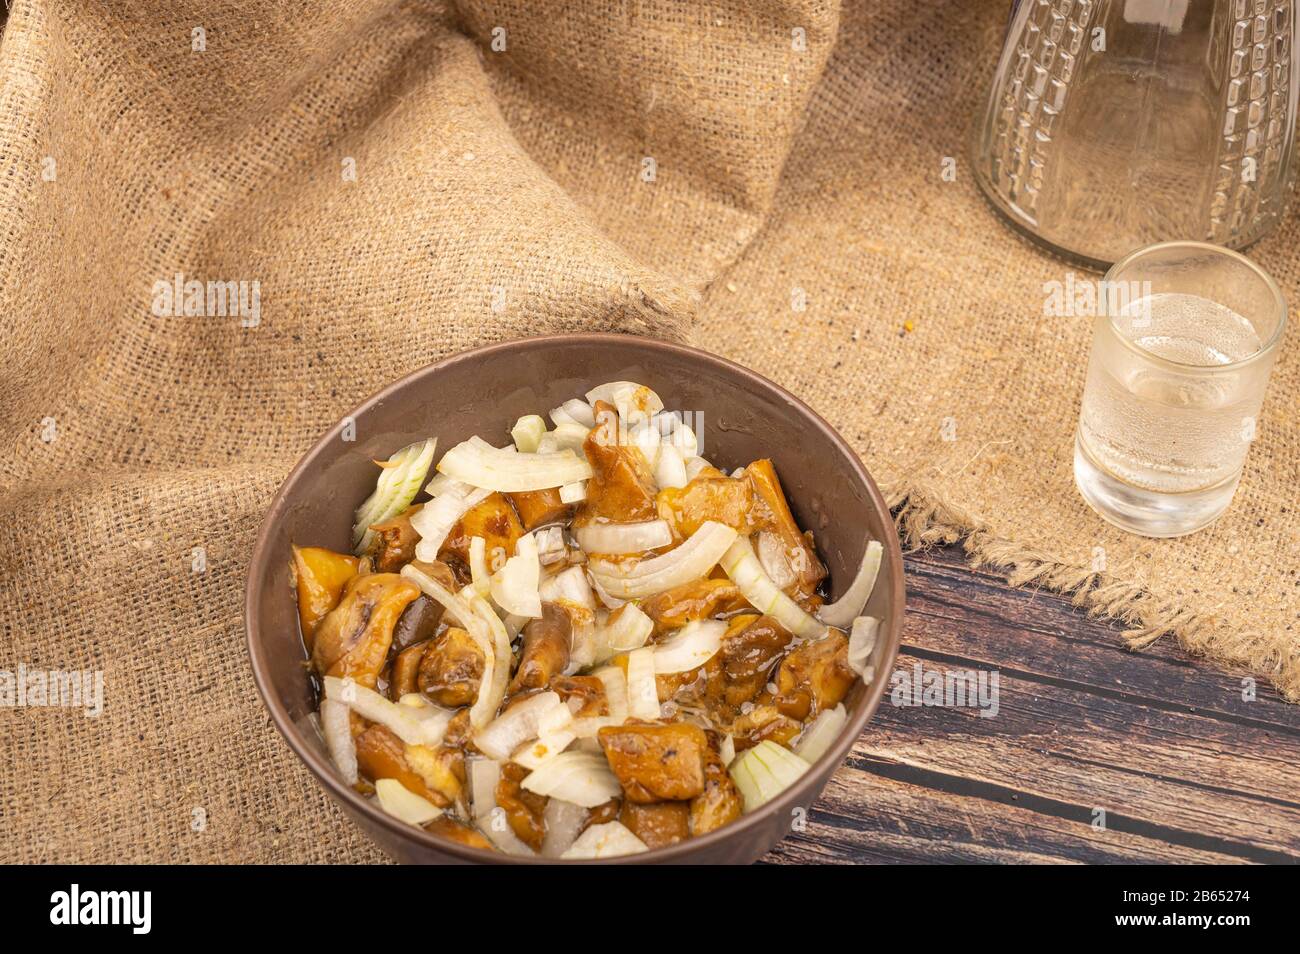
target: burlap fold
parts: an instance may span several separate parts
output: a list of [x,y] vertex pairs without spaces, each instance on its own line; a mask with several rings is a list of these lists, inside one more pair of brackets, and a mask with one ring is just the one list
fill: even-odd
[[[810,400],[856,445],[896,505],[909,541],[965,540],[974,557],[1014,567],[1016,579],[1073,591],[1088,608],[1131,620],[1137,642],[1172,632],[1191,650],[1271,678],[1293,699],[1300,695],[1297,363],[1286,341],[1237,503],[1215,527],[1185,540],[1159,543],[1123,536],[1090,515],[1071,487],[1069,450],[1089,335],[1084,320],[1042,318],[1042,285],[1066,269],[1007,232],[982,204],[967,169],[965,132],[1000,41],[1000,3],[711,2],[489,3],[17,0],[0,44],[0,423],[8,451],[0,465],[1,670],[103,670],[103,713],[35,705],[1,709],[0,860],[363,860],[377,857],[293,761],[261,712],[242,651],[241,590],[252,534],[275,487],[317,435],[366,394],[415,367],[474,344],[550,331],[610,329],[689,340],[755,367]],[[1254,252],[1294,301],[1300,280],[1295,213]],[[224,306],[206,291],[230,282]]]

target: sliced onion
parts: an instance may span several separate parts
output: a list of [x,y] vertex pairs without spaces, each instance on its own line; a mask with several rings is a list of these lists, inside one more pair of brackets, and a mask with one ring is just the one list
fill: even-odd
[[839,600],[821,607],[818,612],[818,617],[828,625],[843,629],[849,627],[853,620],[861,614],[870,598],[876,581],[882,557],[883,547],[879,541],[872,540],[868,542],[859,568],[849,588]]
[[542,615],[541,598],[539,594],[540,564],[536,540],[530,533],[519,537],[516,547],[516,554],[508,559],[503,567],[490,578],[490,589],[493,600],[509,614],[537,618]]
[[356,749],[351,730],[350,710],[345,704],[331,699],[326,699],[320,705],[320,716],[322,731],[331,759],[345,782],[350,785],[356,784],[358,777],[358,765]]
[[555,797],[589,808],[598,806],[621,794],[621,788],[603,755],[583,752],[564,752],[545,763],[522,780],[521,787],[540,795]]
[[731,734],[725,734],[719,746],[719,756],[725,766],[729,765],[736,757],[735,741]]
[[657,720],[660,715],[660,703],[655,675],[655,647],[645,647],[629,653],[627,664],[627,677],[628,717],[645,720]]
[[480,536],[471,537],[469,552],[472,584],[476,592],[481,596],[486,596],[490,594],[491,574],[488,568],[486,557],[486,540]]
[[484,598],[477,595],[472,586],[466,588],[459,594],[454,594],[410,563],[401,569],[401,575],[415,582],[425,594],[441,604],[465,628],[484,654],[485,664],[478,695],[470,710],[470,723],[476,729],[480,729],[492,719],[501,703],[509,680],[511,659],[510,637],[503,623]]
[[492,491],[473,487],[458,481],[453,481],[445,486],[439,494],[411,518],[411,526],[420,536],[416,549],[416,559],[426,562],[435,561],[442,546],[455,524],[471,509],[490,496]]
[[729,771],[744,800],[744,812],[749,813],[777,797],[809,770],[810,764],[771,740],[765,740],[738,756],[729,767]]
[[573,533],[579,545],[588,553],[619,554],[638,553],[670,545],[673,539],[671,529],[666,520],[657,519],[634,523],[616,523],[606,522],[594,523],[574,529]]
[[640,450],[645,459],[647,466],[653,474],[657,465],[661,451],[663,447],[661,435],[651,422],[643,420],[626,429],[628,446],[634,447]]
[[461,483],[443,474],[435,473],[425,487],[425,492],[431,497],[436,497],[447,491],[451,487]]
[[713,466],[705,459],[698,456],[686,457],[685,465],[685,469],[688,482],[695,479],[702,471]]
[[407,744],[435,746],[441,742],[453,713],[430,704],[427,708],[416,708],[397,704],[368,688],[360,685],[350,678],[326,676],[323,681],[327,700],[336,702],[350,709],[369,721],[378,723],[389,729]]
[[471,809],[474,819],[481,821],[488,817],[497,805],[495,793],[500,778],[501,764],[498,760],[479,758],[468,760],[467,766],[470,784]]
[[592,610],[596,609],[596,599],[583,568],[579,566],[573,566],[543,581],[539,589],[542,600],[548,602],[568,601]]
[[622,725],[629,716],[629,704],[627,679],[623,669],[617,666],[608,666],[596,670],[591,674],[600,679],[604,687],[606,702],[609,712],[608,717],[613,725]]
[[783,626],[795,635],[810,638],[825,635],[827,627],[802,609],[766,575],[747,538],[741,537],[735,540],[719,562],[727,574],[754,608],[763,614],[772,616]]
[[550,526],[534,531],[534,535],[537,545],[539,559],[542,564],[546,565],[564,560],[567,554],[563,528],[559,526]]
[[587,495],[586,483],[585,480],[565,484],[559,487],[559,496],[562,503],[569,504],[573,504],[581,502],[585,500]]
[[827,751],[842,731],[847,721],[847,713],[842,703],[831,709],[822,711],[810,725],[803,731],[794,747],[794,753],[811,765]]
[[585,443],[590,430],[575,422],[561,424],[550,434],[556,451],[570,450],[581,459],[585,460]]
[[873,617],[860,616],[853,620],[848,647],[848,664],[852,669],[869,682],[865,674],[871,654],[875,646],[880,620]]
[[587,821],[589,812],[587,808],[556,798],[549,798],[543,813],[545,832],[541,853],[544,857],[559,858],[573,845]]
[[571,675],[594,664],[597,653],[595,612],[586,606],[562,598],[555,601],[556,605],[565,610],[569,618],[571,634],[569,664],[565,671],[565,675]]
[[651,421],[661,435],[663,444],[676,450],[683,460],[693,457],[699,453],[699,442],[694,430],[687,424],[680,413],[664,411],[656,415]]
[[596,662],[603,662],[616,655],[638,649],[645,645],[654,629],[654,621],[649,617],[635,604],[628,603],[610,613],[598,632],[596,638],[597,647]]
[[645,852],[650,849],[629,829],[618,821],[588,827],[561,857],[567,859],[594,859],[615,857]]
[[528,453],[536,453],[542,436],[547,430],[545,420],[537,415],[526,415],[519,418],[510,433],[516,448],[519,452]]
[[591,582],[592,588],[596,596],[604,607],[611,610],[615,610],[627,604],[628,601],[616,598],[612,596],[593,578]]
[[502,492],[523,492],[553,488],[590,478],[593,471],[587,462],[568,449],[548,454],[517,453],[514,449],[497,449],[478,438],[474,437],[449,449],[438,463],[438,470],[472,486]]
[[592,576],[606,592],[617,598],[632,599],[651,596],[688,582],[705,577],[734,543],[743,542],[748,550],[747,541],[737,541],[736,530],[715,521],[707,521],[683,543],[672,551],[652,558],[627,561],[615,561],[594,558],[588,562]]
[[561,422],[556,417],[557,412],[561,412],[569,419],[589,429],[595,427],[595,416],[591,405],[584,401],[576,398],[565,401],[559,408],[551,412],[552,418],[558,426]]
[[665,444],[661,449],[654,473],[656,483],[660,489],[685,487],[688,481],[684,459],[680,451],[672,445]]
[[389,814],[409,824],[419,827],[439,817],[444,811],[424,798],[412,792],[394,778],[382,778],[375,781],[376,796],[381,808]]
[[654,672],[661,674],[688,672],[705,664],[720,650],[722,638],[728,627],[728,623],[718,620],[690,621],[671,638],[655,644],[653,648]]
[[597,401],[603,401],[614,406],[623,422],[630,424],[638,420],[651,418],[663,410],[664,404],[657,394],[649,388],[634,382],[618,381],[604,384],[590,390],[585,395],[588,401],[593,407]]
[[474,744],[481,751],[493,759],[506,760],[524,743],[538,737],[542,716],[555,707],[567,709],[557,693],[548,691],[530,697],[515,704],[474,734]]
[[352,540],[355,552],[359,554],[368,549],[374,537],[370,526],[400,514],[410,506],[426,477],[436,449],[436,437],[407,446],[390,457],[385,463],[377,480],[375,489],[356,511]]
[[777,533],[769,531],[760,531],[757,536],[757,555],[761,565],[776,586],[783,591],[797,580],[797,576],[791,564],[783,542]]

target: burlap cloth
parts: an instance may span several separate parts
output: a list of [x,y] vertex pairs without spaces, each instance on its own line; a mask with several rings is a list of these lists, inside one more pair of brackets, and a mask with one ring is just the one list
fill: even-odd
[[[757,368],[811,401],[856,445],[899,511],[909,541],[964,540],[975,557],[1013,567],[1015,579],[1076,591],[1083,606],[1130,620],[1137,642],[1167,633],[1219,664],[1270,677],[1293,699],[1300,695],[1299,366],[1292,328],[1233,510],[1209,530],[1179,542],[1149,542],[1114,532],[1086,509],[1071,485],[1070,450],[1089,332],[1084,319],[1042,319],[1043,285],[1066,269],[1015,237],[985,208],[968,171],[966,132],[997,52],[1006,3],[882,0],[841,7],[832,0],[432,3],[396,0],[17,0],[0,44],[0,413],[4,433],[0,668],[103,669],[104,714],[35,707],[1,709],[0,861],[367,860],[379,855],[332,807],[275,734],[254,692],[243,646],[241,591],[253,532],[274,489],[308,445],[350,405],[397,376],[468,345],[548,331],[607,328],[686,339]],[[220,317],[157,317],[151,310],[155,281],[187,278],[260,282],[260,324]],[[1296,212],[1253,253],[1300,302]],[[957,158],[955,182],[942,177],[944,156]]]

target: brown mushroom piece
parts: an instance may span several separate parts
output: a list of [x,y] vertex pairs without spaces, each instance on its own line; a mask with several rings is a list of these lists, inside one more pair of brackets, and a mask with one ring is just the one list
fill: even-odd
[[488,850],[494,850],[492,844],[481,832],[465,823],[444,814],[423,826],[426,831],[451,841],[470,847]]
[[486,665],[486,656],[478,641],[465,630],[458,627],[449,627],[432,641],[421,656],[416,677],[417,689],[438,705],[450,708],[472,705],[477,698]]
[[559,694],[562,701],[568,704],[575,718],[597,717],[610,714],[605,686],[601,679],[594,676],[555,676],[550,683],[550,688]]
[[415,584],[396,574],[372,574],[352,578],[338,605],[320,621],[313,640],[312,665],[322,675],[351,678],[361,685],[373,689],[386,663],[395,625],[402,612],[420,593]]
[[599,729],[598,738],[611,769],[623,788],[626,799],[643,804],[667,800],[686,800],[698,796],[704,789],[704,754],[708,744],[703,729],[691,723],[680,722],[665,724],[627,724]]
[[743,800],[719,754],[717,733],[711,731],[708,735],[710,743],[705,753],[705,784],[703,792],[689,803],[689,817],[690,831],[693,836],[698,836],[714,830],[740,817],[743,812]]
[[302,547],[292,546],[291,571],[297,593],[300,627],[305,645],[309,651],[312,647],[314,632],[322,619],[339,604],[348,581],[356,574],[359,562],[357,557],[318,547]]
[[774,701],[781,713],[802,722],[840,703],[858,676],[848,663],[848,637],[836,630],[831,630],[827,635],[804,643],[790,652],[781,663],[775,680],[777,688]]
[[573,522],[575,526],[583,526],[596,521],[631,522],[655,519],[657,515],[655,503],[655,484],[646,458],[640,448],[625,442],[616,409],[606,402],[598,401],[594,405],[596,424],[584,441],[584,452],[594,474],[586,483],[587,497],[579,508]]
[[803,730],[803,723],[785,714],[771,702],[766,691],[761,694],[756,704],[733,721],[728,730],[733,737],[737,752],[752,747],[762,741],[770,740],[785,746]]
[[417,675],[420,663],[425,651],[429,644],[425,642],[408,647],[397,654],[392,663],[388,677],[388,694],[391,701],[399,701],[404,695],[418,691]]
[[733,709],[753,700],[766,686],[771,679],[774,666],[793,638],[792,634],[771,616],[754,616],[749,614],[733,618],[722,640],[721,654],[725,675],[725,700]]
[[680,628],[692,621],[708,619],[749,606],[734,583],[727,579],[700,579],[677,586],[649,598],[642,603],[641,608],[655,623],[652,639],[657,639],[666,633]]
[[523,531],[518,515],[503,494],[494,492],[472,508],[453,526],[439,552],[439,558],[465,568],[469,566],[470,558],[469,554],[470,542],[474,536],[484,537],[490,570],[495,564],[514,554],[516,545]]
[[399,572],[401,567],[414,559],[416,546],[421,536],[411,525],[411,517],[420,512],[424,505],[418,504],[393,517],[369,526],[375,536],[368,551],[376,572]]
[[462,751],[444,746],[430,747],[409,745],[384,726],[372,725],[355,739],[359,770],[369,779],[376,780],[387,778],[395,779],[410,791],[443,808],[454,804],[462,795],[465,778]]
[[566,520],[572,513],[573,507],[561,500],[558,487],[539,490],[505,494],[515,509],[525,532]]
[[545,835],[544,814],[548,798],[522,788],[521,784],[531,771],[515,762],[506,762],[502,767],[496,790],[497,805],[504,811],[507,821],[515,835],[535,851],[540,852]]
[[572,633],[570,615],[562,606],[550,601],[542,603],[542,616],[527,623],[523,630],[523,649],[518,667],[508,689],[508,694],[513,695],[521,691],[545,688],[554,676],[561,674],[568,665]]
[[627,800],[623,804],[618,820],[651,849],[668,846],[691,838],[689,803],[683,801],[642,804]]
[[755,495],[751,481],[723,476],[714,478],[698,476],[683,487],[661,489],[655,499],[659,516],[668,522],[676,540],[682,540],[693,534],[705,521],[715,521],[731,527],[742,535],[747,535],[754,530],[753,518]]
[[772,461],[768,458],[752,462],[745,469],[745,476],[751,484],[759,504],[756,515],[757,522],[776,534],[779,538],[796,581],[790,588],[795,599],[811,595],[826,575],[826,569],[817,556],[810,534],[802,532],[794,519]]

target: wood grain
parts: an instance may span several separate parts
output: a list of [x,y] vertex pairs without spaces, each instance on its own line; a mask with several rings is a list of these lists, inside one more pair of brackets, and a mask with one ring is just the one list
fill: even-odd
[[1213,862],[1295,863],[1300,860],[1300,711],[1262,684],[1250,700],[1245,673],[1230,673],[1190,658],[1167,639],[1138,654],[1124,649],[1120,625],[1089,619],[1058,595],[1031,589],[1012,590],[994,570],[972,571],[955,548],[908,555],[908,613],[898,670],[997,671],[999,693],[997,715],[982,718],[976,708],[895,706],[888,697],[802,826],[764,859],[772,863],[952,862],[1168,863]]

